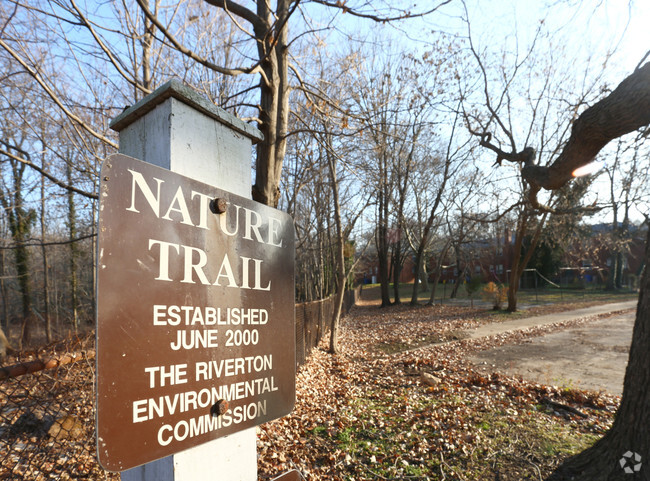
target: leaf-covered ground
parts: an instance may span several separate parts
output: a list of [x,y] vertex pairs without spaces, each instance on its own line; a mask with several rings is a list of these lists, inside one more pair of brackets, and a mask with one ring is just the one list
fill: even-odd
[[610,395],[542,385],[495,373],[479,375],[466,360],[469,353],[507,343],[519,342],[532,336],[586,322],[581,320],[474,340],[463,339],[463,331],[494,320],[494,316],[468,308],[447,306],[378,308],[369,306],[356,308],[343,320],[340,355],[327,354],[325,340],[298,372],[296,408],[291,415],[261,426],[258,439],[260,479],[270,479],[290,469],[299,469],[308,480],[381,480],[388,479],[433,480],[540,480],[566,457],[589,446],[609,428],[619,399]]

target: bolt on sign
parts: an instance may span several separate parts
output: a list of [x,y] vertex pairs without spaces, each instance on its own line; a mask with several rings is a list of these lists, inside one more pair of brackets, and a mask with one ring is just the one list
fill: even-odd
[[102,166],[100,181],[97,316],[97,445],[99,462],[110,471],[122,471],[250,427],[291,413],[295,398],[294,255],[294,225],[290,216],[280,211],[124,155],[112,155]]

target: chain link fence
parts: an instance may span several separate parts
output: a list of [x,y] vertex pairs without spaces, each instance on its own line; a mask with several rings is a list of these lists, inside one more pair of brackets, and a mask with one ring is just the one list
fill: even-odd
[[[44,347],[36,351],[7,358],[0,370],[0,480],[120,480],[119,473],[111,473],[103,470],[96,459],[94,402],[95,340],[93,332],[83,337],[78,337]],[[329,330],[334,299],[329,299],[296,305],[296,363],[302,365],[312,350]],[[342,312],[346,314],[354,304],[359,291],[347,291]]]

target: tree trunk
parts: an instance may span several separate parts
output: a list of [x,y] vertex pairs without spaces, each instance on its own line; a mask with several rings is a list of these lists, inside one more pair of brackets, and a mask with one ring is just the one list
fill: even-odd
[[[381,307],[386,307],[391,305],[391,301],[389,287],[389,276],[388,257],[386,241],[386,229],[379,227],[378,232],[378,237],[380,237],[378,244],[378,263],[381,298]],[[382,236],[384,240],[381,240]]]
[[388,190],[388,180],[386,162],[385,156],[381,156],[379,164],[380,164],[379,181],[377,227],[376,241],[378,261],[381,298],[381,307],[386,307],[391,305],[389,285],[390,281],[388,261],[388,253],[389,249],[388,236],[388,225],[390,194]]
[[[27,248],[24,244],[16,246],[15,252],[16,270],[18,278],[18,283],[20,287],[22,306],[23,323],[21,337],[20,348],[29,345],[32,339],[33,319],[30,311],[31,307],[32,299],[30,282],[29,255]],[[21,244],[24,241],[20,240]]]
[[3,307],[3,317],[1,325],[0,323],[0,328],[4,328],[8,333],[9,325],[8,295],[7,288],[5,281],[6,275],[6,258],[5,256],[6,250],[2,248],[2,252],[0,254],[0,293],[2,297]]
[[[428,235],[430,228],[428,222],[424,229],[426,233],[422,238],[415,257],[415,274],[416,272],[410,303],[410,305],[418,305],[418,282],[421,277],[419,273],[423,270],[422,266],[424,261],[424,255],[425,245],[428,240]],[[435,285],[434,288],[435,291]]]
[[16,352],[12,347],[9,342],[2,328],[0,326],[0,361],[2,361],[6,355],[12,355],[16,353]]
[[[569,480],[582,481],[650,480],[650,437],[647,432],[650,421],[650,271],[647,266],[650,255],[650,228],[647,236],[644,262],[646,266],[641,279],[639,298],[628,363],[626,370],[622,400],[613,425],[604,437],[590,448],[566,461],[547,479],[551,481]],[[599,150],[611,140],[650,124],[650,61],[625,79],[613,92],[580,115],[573,126],[571,138],[556,161],[545,171],[536,172],[548,181],[547,185],[536,184],[546,188],[558,188],[566,182],[575,169],[592,161]],[[626,472],[624,468],[636,467],[630,457],[622,458],[627,452],[639,454],[642,463],[639,471]]]
[[[40,216],[41,238],[41,251],[43,267],[43,315],[45,322],[46,339],[48,343],[52,343],[52,330],[50,312],[49,295],[49,266],[47,249],[45,245],[46,233],[46,225],[45,214],[46,210],[45,205],[45,177],[41,177],[41,184],[40,188],[41,192],[41,211]],[[46,168],[44,164],[42,168]]]
[[15,245],[13,252],[15,263],[17,280],[21,296],[23,320],[18,348],[21,349],[30,343],[33,325],[33,317],[31,313],[32,300],[29,265],[30,261],[29,250],[25,244],[30,237],[31,226],[35,218],[35,211],[26,209],[23,197],[23,178],[26,165],[10,159],[12,191],[7,193],[0,189],[0,202],[6,213],[12,241]]
[[465,273],[465,269],[461,270],[459,268],[459,273],[455,279],[453,287],[449,297],[450,299],[454,299],[456,298]]
[[530,245],[526,253],[522,258],[521,254],[523,245],[523,239],[526,234],[529,217],[528,213],[522,213],[522,221],[518,225],[513,253],[513,259],[509,281],[508,294],[508,312],[515,312],[517,309],[517,296],[520,280],[540,240],[543,227],[548,216],[548,213],[544,213],[538,224],[531,240]]
[[32,336],[33,322],[33,317],[31,313],[32,298],[30,278],[31,277],[30,266],[30,258],[28,249],[25,243],[29,237],[30,226],[32,221],[32,213],[25,210],[23,204],[22,193],[17,190],[14,193],[14,206],[9,214],[10,223],[12,234],[12,238],[16,244],[14,251],[16,270],[21,297],[23,321],[19,346],[20,349],[30,344]]
[[[625,262],[624,261],[624,254],[621,246],[619,243],[619,249],[617,253],[616,273],[615,280],[615,287],[618,289],[622,289],[623,285],[623,271]],[[625,212],[622,224],[620,228],[620,232],[619,237],[620,240],[629,238],[629,203],[625,208]]]
[[615,281],[615,289],[622,289],[623,285],[623,267],[624,261],[623,253],[619,250],[616,254],[616,267],[614,279]]
[[[255,36],[258,42],[258,53],[264,75],[260,82],[260,129],[265,138],[257,144],[256,175],[252,194],[254,200],[277,208],[280,196],[279,185],[282,167],[286,149],[286,134],[288,126],[289,104],[287,21],[289,13],[289,0],[278,0],[275,14],[271,11],[269,2],[257,0],[257,13],[261,21],[254,24]],[[280,32],[273,31],[273,25],[281,26]]]
[[[650,425],[650,368],[648,361],[650,350],[650,270],[646,267],[641,280],[639,298],[628,364],[626,370],[622,400],[613,425],[604,437],[590,448],[568,460],[549,477],[547,481],[562,481],[566,480],[587,481],[646,480],[650,479],[650,437],[647,430]],[[629,451],[640,454],[642,461],[641,471],[628,475],[619,462],[623,454]],[[645,259],[650,258],[650,230],[649,228],[645,252]],[[629,466],[635,464],[628,461]]]
[[[400,291],[400,281],[401,273],[403,266],[403,261],[401,253],[401,241],[398,239],[393,248],[392,262],[391,262],[393,278],[393,290],[394,304],[401,304]],[[416,277],[416,283],[417,281],[417,275]]]
[[450,295],[450,299],[456,299],[458,291],[465,274],[465,265],[461,270],[461,260],[460,249],[459,245],[455,245],[456,261],[456,267],[457,273],[456,277],[454,281],[454,286]]
[[[76,211],[74,201],[74,195],[72,191],[68,189],[67,193],[68,211],[69,247],[69,283],[70,299],[71,321],[75,334],[78,329],[78,298],[77,294],[78,288],[77,263],[78,255],[78,248],[75,241],[77,235],[76,222]],[[72,169],[69,161],[66,165],[67,179],[70,185],[72,185]]]
[[[344,298],[346,287],[346,275],[340,276],[340,271],[337,276],[338,280],[338,285],[335,297],[335,302],[331,319],[329,352],[336,355],[339,351],[338,343],[339,335],[340,320]],[[344,261],[342,248],[338,253],[337,257],[338,257]]]
[[[144,33],[142,36],[142,87],[148,90],[152,90],[152,70],[151,66],[152,60],[152,49],[155,32],[155,26],[151,20],[143,13]],[[136,88],[134,93],[135,97],[134,98],[139,100],[142,93],[141,89]],[[154,3],[153,14],[157,16],[158,14],[159,0]]]
[[608,272],[608,275],[606,283],[606,290],[616,290],[616,277],[618,270],[618,252],[614,251],[610,257],[610,264]]
[[431,292],[429,300],[426,305],[433,306],[435,303],[435,293],[436,295],[437,286],[440,280],[441,274],[441,270],[440,266],[437,266],[436,269],[434,278],[433,283],[431,288]]
[[331,319],[329,352],[336,355],[339,351],[338,342],[340,319],[346,286],[345,251],[345,237],[342,224],[337,173],[335,156],[330,153],[328,148],[327,157],[332,193],[332,201],[334,209],[335,233],[336,233],[335,246],[336,284],[336,289],[335,302]]
[[426,270],[426,259],[424,259],[421,264],[419,271],[419,279],[418,279],[421,283],[420,292],[427,292],[429,289],[428,274]]
[[520,277],[518,273],[521,260],[521,254],[523,239],[527,229],[527,225],[528,217],[526,213],[522,213],[517,226],[515,242],[513,248],[512,261],[507,296],[508,301],[507,312],[515,312],[517,309],[517,294],[519,286]]
[[613,251],[610,258],[610,267],[607,280],[606,287],[607,290],[614,290],[616,287],[616,277],[618,269],[618,251],[620,248],[620,242],[618,220],[618,206],[616,202],[614,191],[614,182],[612,179],[611,184],[611,191],[612,207],[613,219],[611,229],[611,241],[613,246],[612,251]]
[[[443,174],[443,179],[438,191],[433,205],[426,222],[416,254],[415,262],[416,266],[416,273],[419,272],[420,267],[424,261],[424,258],[426,247],[436,214],[449,178],[449,173],[451,162],[451,158],[448,151]],[[418,297],[417,286],[414,284],[411,300],[411,305],[416,305]],[[447,244],[443,250],[446,255],[449,245],[449,244]],[[417,275],[416,277],[416,284],[417,284]],[[439,261],[443,258],[441,257]]]
[[436,263],[435,274],[431,292],[429,300],[426,305],[433,306],[435,303],[435,296],[438,284],[442,275],[442,263],[446,256],[448,251],[451,244],[449,238],[446,243],[440,252],[437,258]]

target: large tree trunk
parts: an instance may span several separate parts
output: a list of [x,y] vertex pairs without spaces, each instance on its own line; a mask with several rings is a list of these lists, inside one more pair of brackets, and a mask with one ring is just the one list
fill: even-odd
[[[34,212],[25,208],[22,189],[23,185],[24,165],[12,164],[14,193],[11,193],[12,204],[9,208],[8,218],[13,241],[15,242],[14,256],[18,281],[22,304],[23,321],[19,349],[30,344],[34,325],[34,319],[31,312],[32,303],[30,258],[30,254],[26,243],[30,236],[31,225],[34,219]],[[7,202],[3,199],[2,203],[7,210]]]
[[[650,438],[649,434],[650,418],[650,365],[648,358],[650,351],[650,273],[646,266],[642,279],[632,342],[624,382],[623,397],[613,425],[606,435],[592,447],[568,460],[549,477],[547,481],[573,480],[582,481],[650,480]],[[642,464],[640,472],[627,475],[619,461],[627,451],[641,455]],[[645,259],[650,258],[650,228],[646,242]],[[634,465],[634,461],[628,461],[628,465]]]
[[[644,261],[646,266],[641,281],[637,311],[621,403],[612,427],[604,437],[592,447],[571,458],[556,470],[548,479],[554,481],[564,480],[585,481],[650,480],[650,355],[650,274],[647,261],[650,256],[650,232],[649,228]],[[549,182],[545,185],[537,184],[547,188],[557,188],[566,182],[575,169],[590,162],[602,147],[615,138],[650,124],[650,63],[646,63],[623,81],[613,92],[580,115],[573,127],[571,138],[558,158],[543,175]],[[623,467],[633,467],[635,460],[629,460],[622,466],[620,461],[627,452],[639,454],[642,463],[638,472],[627,473]]]
[[[257,1],[257,14],[262,21],[255,24],[255,35],[258,42],[258,52],[264,76],[261,80],[260,112],[261,122],[259,126],[265,138],[257,144],[256,175],[253,191],[253,199],[276,208],[280,197],[279,185],[282,167],[286,149],[286,134],[288,125],[289,105],[287,26],[287,20],[289,13],[289,0],[278,0],[275,17],[267,1]],[[280,26],[281,30],[277,33],[272,26]]]

